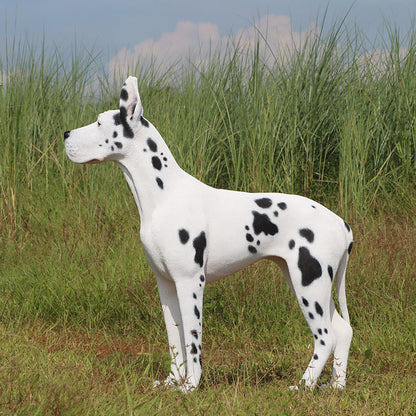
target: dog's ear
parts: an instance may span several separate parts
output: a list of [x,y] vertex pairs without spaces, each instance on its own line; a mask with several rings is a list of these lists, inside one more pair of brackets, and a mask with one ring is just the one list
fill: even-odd
[[143,113],[143,110],[138,90],[137,79],[138,78],[129,76],[123,85],[120,96],[120,115],[122,119],[127,120],[139,120]]

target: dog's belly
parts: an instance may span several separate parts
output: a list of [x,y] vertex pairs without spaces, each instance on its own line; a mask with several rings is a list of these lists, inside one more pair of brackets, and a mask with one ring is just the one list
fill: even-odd
[[260,258],[255,258],[252,256],[248,256],[244,253],[240,251],[228,250],[225,256],[218,253],[208,252],[208,258],[206,268],[206,274],[207,282],[212,282],[220,279],[226,276],[233,274],[246,267],[256,262]]

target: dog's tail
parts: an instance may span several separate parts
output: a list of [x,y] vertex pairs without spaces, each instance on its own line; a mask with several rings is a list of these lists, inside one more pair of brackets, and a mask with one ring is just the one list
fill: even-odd
[[336,287],[339,305],[343,319],[347,322],[350,323],[346,297],[345,282],[346,271],[349,258],[352,248],[352,235],[351,239],[347,249],[344,253],[341,259],[336,275]]

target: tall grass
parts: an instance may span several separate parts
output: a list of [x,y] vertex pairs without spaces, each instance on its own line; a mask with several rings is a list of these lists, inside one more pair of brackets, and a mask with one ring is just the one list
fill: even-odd
[[[321,199],[351,215],[356,210],[363,212],[374,210],[380,201],[405,197],[414,180],[415,156],[415,35],[408,35],[406,52],[399,48],[403,41],[392,31],[380,62],[375,66],[373,61],[365,62],[358,35],[352,39],[344,34],[340,27],[334,27],[327,36],[313,36],[288,57],[264,62],[258,48],[250,53],[236,45],[228,45],[226,50],[212,56],[209,64],[200,67],[188,65],[170,86],[166,82],[178,68],[171,68],[169,75],[151,69],[142,74],[139,67],[131,69],[140,79],[140,89],[147,116],[160,130],[186,170],[213,185],[251,191],[278,191],[299,193]],[[70,60],[55,50],[47,51],[45,47],[23,43],[9,45],[7,55],[0,58],[0,71],[4,80],[0,97],[0,135],[3,149],[0,164],[2,191],[5,198],[0,206],[3,218],[8,216],[17,221],[21,216],[13,212],[13,198],[27,189],[32,190],[38,180],[47,189],[51,182],[66,187],[74,183],[72,174],[78,175],[65,158],[61,141],[63,131],[91,121],[105,108],[117,106],[117,88],[110,86],[109,79],[90,54],[74,53]],[[96,176],[94,183],[101,183],[103,171],[95,169],[87,174]]]

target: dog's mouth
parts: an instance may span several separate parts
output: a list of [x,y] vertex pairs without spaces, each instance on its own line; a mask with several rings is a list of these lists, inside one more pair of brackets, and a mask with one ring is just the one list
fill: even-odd
[[84,163],[88,164],[96,164],[104,162],[105,159],[104,158],[100,158],[98,159],[91,159],[91,160]]

